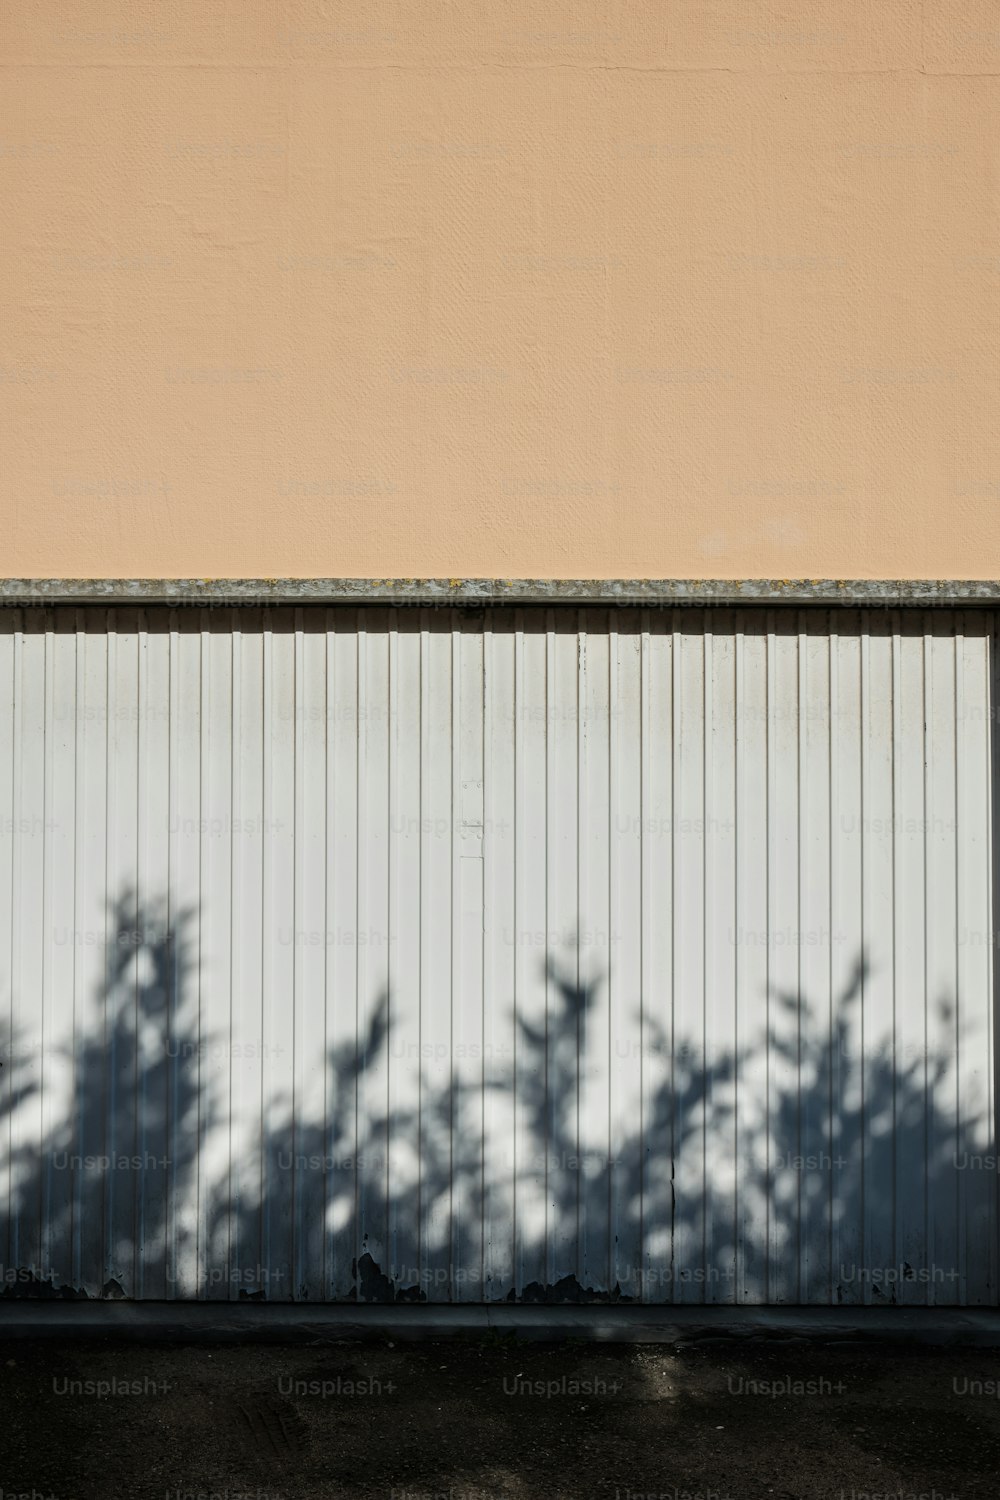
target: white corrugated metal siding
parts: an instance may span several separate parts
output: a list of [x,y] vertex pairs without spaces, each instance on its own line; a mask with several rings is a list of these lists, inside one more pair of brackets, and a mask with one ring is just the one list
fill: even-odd
[[0,920],[3,924],[0,1249],[7,1292],[33,1290],[33,1281],[138,1298],[419,1296],[454,1301],[617,1294],[651,1302],[996,1303],[997,1203],[993,1012],[991,618],[974,612],[529,610],[7,610],[0,621]]

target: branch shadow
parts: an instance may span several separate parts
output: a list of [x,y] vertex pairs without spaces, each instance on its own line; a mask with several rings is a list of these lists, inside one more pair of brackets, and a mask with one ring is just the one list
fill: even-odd
[[[321,1071],[323,1108],[307,1109],[297,1088],[273,1094],[241,1136],[233,1043],[203,1031],[197,959],[199,911],[140,901],[129,888],[110,906],[105,976],[73,1045],[60,1038],[44,1057],[10,1039],[0,1114],[7,1196],[0,1234],[6,1265],[2,1296],[415,1302],[469,1300],[527,1303],[645,1302],[956,1303],[996,1299],[985,1244],[982,1275],[970,1286],[965,1271],[990,1223],[993,1175],[965,1169],[983,1153],[962,1113],[954,1081],[960,1034],[953,999],[940,997],[933,1020],[950,1044],[906,1058],[890,1040],[866,1037],[862,1029],[870,966],[859,953],[841,990],[823,1006],[788,988],[761,996],[762,1030],[751,1042],[706,1048],[705,1036],[684,1037],[647,1004],[630,1024],[643,1039],[638,1098],[624,1100],[614,1121],[587,1112],[587,1076],[610,1065],[616,1030],[599,1037],[593,1024],[604,978],[584,981],[552,952],[541,965],[548,998],[544,1016],[515,1014],[516,1045],[509,1065],[430,1071],[421,1056],[405,1103],[391,1089],[390,1040],[398,1024],[391,991],[379,993],[352,1040],[297,1062]],[[485,1105],[495,1098],[516,1122],[512,1170],[494,1172]],[[503,1283],[486,1273],[487,1260],[509,1268]],[[255,1062],[248,1075],[255,1088],[266,1073]]]

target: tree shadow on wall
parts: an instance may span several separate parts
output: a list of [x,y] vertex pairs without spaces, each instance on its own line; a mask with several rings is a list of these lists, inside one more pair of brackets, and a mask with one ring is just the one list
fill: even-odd
[[[0,1246],[5,1256],[5,1295],[46,1297],[99,1295],[157,1298],[198,1294],[173,1282],[180,1249],[197,1233],[199,1168],[205,1142],[221,1121],[201,1067],[204,1051],[198,1035],[196,979],[197,911],[187,907],[167,916],[166,903],[141,903],[127,890],[110,907],[102,941],[105,975],[75,1040],[12,1039],[0,1134],[11,1168],[11,1189],[0,1224]],[[53,1119],[53,1095],[60,1108]]]
[[[666,1019],[646,1013],[631,1030],[641,1037],[637,1098],[595,1133],[586,1106],[586,1078],[614,1062],[594,1028],[601,982],[578,983],[551,956],[544,962],[550,1000],[542,1020],[516,1017],[516,1049],[509,1068],[482,1067],[475,1079],[419,1061],[406,1104],[397,1101],[390,1076],[393,996],[385,993],[357,1023],[357,1039],[332,1047],[316,1065],[309,1099],[296,1082],[259,1103],[270,1063],[202,1030],[196,962],[199,912],[143,903],[127,890],[111,908],[104,977],[73,1046],[62,1038],[49,1056],[12,1043],[4,1070],[0,1142],[8,1205],[0,1224],[5,1296],[402,1301],[440,1300],[714,1302],[993,1301],[993,1175],[959,1167],[986,1149],[960,1114],[952,1064],[960,1039],[952,1005],[942,998],[934,1019],[942,1045],[907,1057],[880,1040],[860,1046],[862,1000],[870,975],[861,956],[842,992],[822,1009],[794,991],[771,991],[757,1036],[706,1051],[703,1035],[670,1034]],[[510,1107],[523,1175],[495,1172],[483,1128],[484,1101],[493,1098]],[[543,1220],[527,1223],[517,1195],[527,1190]],[[489,1260],[505,1268],[505,1280],[478,1270]],[[257,1115],[237,1118],[256,1090]]]

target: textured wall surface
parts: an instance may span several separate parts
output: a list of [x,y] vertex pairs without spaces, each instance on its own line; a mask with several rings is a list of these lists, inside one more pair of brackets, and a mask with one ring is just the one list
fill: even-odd
[[789,6],[742,0],[351,0],[170,0],[5,0],[0,17],[0,185],[6,225],[0,251],[0,392],[7,418],[0,475],[8,576],[131,576],[976,577],[996,574],[1000,539],[997,346],[1000,17],[991,0],[801,0]]
[[410,1296],[461,1302],[587,1293],[664,1302],[997,1304],[997,1202],[993,1014],[989,625],[973,612],[495,610],[479,617],[442,610],[107,611],[96,609],[0,613],[0,691],[15,709],[0,743],[0,1057],[0,1267],[13,1276],[142,1298],[267,1296],[269,1300]]

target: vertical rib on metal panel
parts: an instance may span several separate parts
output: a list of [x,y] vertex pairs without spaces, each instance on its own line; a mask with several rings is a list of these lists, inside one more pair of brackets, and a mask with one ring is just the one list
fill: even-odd
[[[1000,1165],[996,1154],[1000,1148],[1000,1038],[997,1033],[1000,1010],[1000,966],[997,962],[996,944],[1000,931],[1000,709],[1000,626],[992,615],[989,628],[984,630],[988,649],[983,697],[979,705],[987,722],[985,775],[987,815],[981,822],[986,834],[986,859],[978,866],[979,884],[973,879],[972,890],[989,891],[989,898],[981,901],[979,912],[990,941],[984,946],[987,957],[986,989],[989,997],[985,1033],[988,1040],[984,1058],[987,1109],[979,1114],[978,1140],[992,1142],[995,1169]],[[1000,1298],[1000,1247],[997,1243],[997,1231],[1000,1224],[1000,1169],[987,1174],[988,1184],[982,1191],[980,1214],[971,1221],[968,1242],[989,1244],[989,1274],[984,1289],[981,1276],[977,1279],[982,1289],[979,1300],[996,1305]],[[974,990],[970,998],[973,1014],[979,992]]]
[[[15,873],[16,769],[19,738],[18,734],[16,676],[16,611],[9,611],[0,627],[0,779],[0,830],[6,834],[6,842],[0,842],[0,917],[6,941],[6,957],[0,970],[0,1049],[8,1075],[7,1088],[13,1090],[21,1076],[23,1057],[18,1029],[19,1015],[15,997]],[[13,1160],[13,1104],[8,1100],[0,1120],[0,1256],[5,1267],[13,1265],[11,1240],[14,1196],[17,1189]]]

